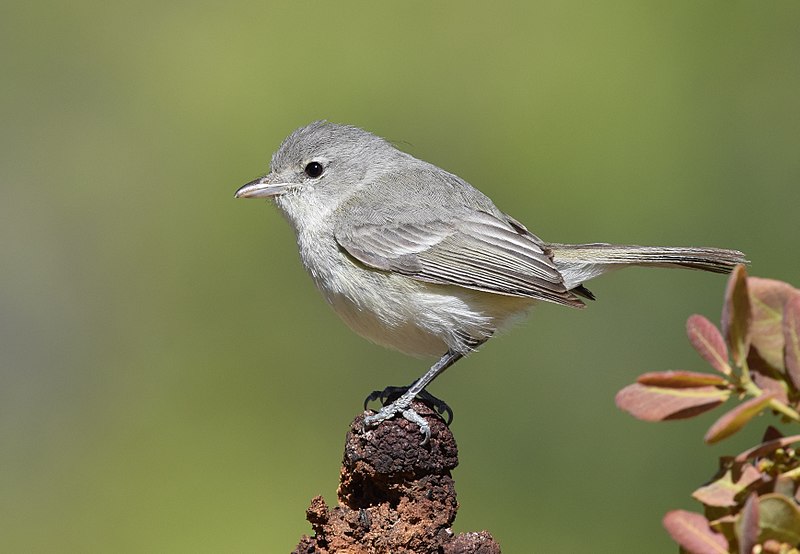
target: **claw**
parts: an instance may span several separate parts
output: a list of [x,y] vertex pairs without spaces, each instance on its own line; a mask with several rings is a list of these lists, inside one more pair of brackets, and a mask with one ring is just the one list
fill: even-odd
[[449,427],[453,420],[453,412],[449,405],[442,400],[426,391],[423,391],[416,397],[429,406],[444,420],[445,424]]
[[375,390],[370,393],[365,399],[363,404],[364,410],[368,410],[368,404],[373,401],[380,399],[383,391],[379,391]]
[[429,442],[431,434],[430,426],[424,418],[411,408],[402,411],[402,416],[407,420],[418,425],[424,438],[420,444],[425,445]]
[[[408,387],[390,387],[381,391],[375,391],[368,396],[365,402],[365,411],[368,403],[373,400],[381,399],[383,406],[376,414],[365,416],[364,421],[365,426],[373,426],[400,414],[407,420],[418,425],[424,437],[422,444],[428,443],[431,435],[430,427],[425,419],[412,409],[411,405],[414,399],[418,398],[432,407],[435,413],[444,420],[443,416],[447,414],[448,418],[447,425],[452,421],[452,411],[445,403],[426,392],[425,388],[435,377],[462,357],[463,353],[456,351],[448,350],[424,375]],[[386,401],[392,401],[387,406]]]

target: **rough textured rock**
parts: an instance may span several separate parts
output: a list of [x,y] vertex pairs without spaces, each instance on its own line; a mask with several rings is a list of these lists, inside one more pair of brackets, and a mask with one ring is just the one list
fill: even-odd
[[370,429],[364,429],[363,414],[355,418],[347,435],[338,491],[338,505],[330,509],[321,496],[314,498],[306,514],[314,532],[314,537],[304,536],[293,552],[297,554],[316,554],[337,553],[360,554],[388,553],[397,554],[413,553],[460,554],[500,554],[500,548],[488,532],[454,535],[451,529],[458,508],[454,483],[450,473],[458,464],[456,440],[445,424],[425,404],[415,403],[414,407],[431,425],[431,438],[428,444],[421,445],[422,436],[416,425],[398,417]]

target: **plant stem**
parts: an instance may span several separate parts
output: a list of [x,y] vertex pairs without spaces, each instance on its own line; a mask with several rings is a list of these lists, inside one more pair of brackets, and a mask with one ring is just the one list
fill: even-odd
[[800,413],[799,413],[793,409],[776,399],[772,399],[769,404],[770,408],[782,414],[788,418],[795,421],[800,422]]
[[[748,395],[755,397],[761,396],[764,392],[761,388],[757,386],[751,377],[748,364],[745,359],[740,366],[741,372],[740,379],[740,383]],[[769,403],[770,408],[775,411],[780,413],[789,419],[800,422],[800,413],[778,400],[773,398]]]

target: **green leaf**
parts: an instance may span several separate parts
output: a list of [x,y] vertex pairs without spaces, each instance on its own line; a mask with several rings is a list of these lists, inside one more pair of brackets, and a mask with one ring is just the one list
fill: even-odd
[[746,358],[749,347],[751,314],[746,271],[744,265],[737,265],[728,280],[722,314],[722,330],[732,355],[733,361],[740,366]]
[[784,356],[785,368],[787,374],[796,388],[800,389],[800,293],[794,293],[785,305],[783,319],[783,334],[785,346],[784,348],[785,352]]
[[768,493],[759,498],[759,523],[761,530],[760,541],[771,539],[796,545],[800,542],[800,511],[793,500],[777,493]]
[[689,317],[687,321],[686,328],[688,337],[691,343],[700,356],[710,364],[715,369],[726,375],[730,375],[732,371],[728,363],[728,353],[723,336],[714,324],[704,317],[696,314]]
[[687,551],[693,554],[728,554],[728,541],[720,534],[713,531],[709,526],[708,520],[702,515],[682,510],[674,510],[667,513],[663,519],[663,524],[674,541]]
[[790,470],[786,473],[780,474],[776,477],[774,487],[772,492],[774,492],[790,498],[794,497],[797,488],[793,477],[787,474],[795,472],[797,468]]
[[703,439],[710,444],[717,442],[731,435],[740,429],[748,422],[765,408],[774,398],[774,394],[762,394],[741,404],[722,415],[709,429]]
[[725,379],[716,375],[677,370],[671,371],[644,373],[637,378],[637,382],[642,385],[672,388],[691,388],[707,386],[717,386],[724,387],[729,384]]
[[711,386],[687,388],[670,388],[647,386],[637,383],[628,386],[617,393],[616,402],[618,407],[645,421],[659,421],[692,417],[715,407],[727,400],[730,395],[730,391]]
[[783,330],[783,318],[784,310],[788,300],[798,293],[797,289],[782,281],[752,277],[747,279],[747,284],[752,312],[751,331],[752,346],[757,350],[760,357],[772,367],[781,371],[785,370],[784,359],[784,348],[785,342]]

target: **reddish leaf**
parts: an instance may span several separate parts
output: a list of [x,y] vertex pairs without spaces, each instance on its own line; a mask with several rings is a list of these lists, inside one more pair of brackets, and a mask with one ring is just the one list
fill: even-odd
[[637,383],[628,386],[617,393],[616,402],[618,407],[645,421],[660,421],[670,419],[678,419],[691,417],[714,408],[728,399],[730,391],[711,386],[688,388],[667,388],[646,386]]
[[762,442],[765,442],[780,439],[784,437],[783,433],[772,425],[768,425],[764,432],[762,436]]
[[769,394],[763,394],[741,404],[722,415],[709,429],[703,439],[709,444],[717,442],[731,435],[740,429],[748,422],[765,408],[773,399],[775,395]]
[[[736,540],[736,533],[735,526],[738,520],[738,510],[737,513],[729,513],[727,514],[709,521],[709,525],[712,530],[724,536],[729,542],[734,543]],[[710,518],[710,514],[706,517]],[[681,551],[684,553],[687,551]],[[713,509],[709,511],[714,511]]]
[[786,553],[787,551],[780,542],[773,539],[768,539],[762,543],[762,554],[779,554]]
[[728,542],[724,536],[711,530],[708,520],[702,515],[682,510],[674,510],[667,513],[663,519],[663,524],[672,538],[676,542],[684,549],[692,554],[728,554]]
[[784,370],[784,349],[783,314],[785,306],[790,297],[798,293],[796,289],[785,282],[769,279],[752,277],[747,280],[752,312],[751,330],[753,347],[757,350],[761,358],[774,368],[780,370]]
[[[773,394],[775,398],[785,404],[789,403],[787,390],[788,386],[786,382],[781,375],[774,377],[765,373],[762,373],[763,369],[756,370],[751,365],[751,377],[755,384],[765,393]],[[748,360],[751,358],[748,355]]]
[[728,508],[738,505],[737,496],[753,484],[762,480],[763,476],[755,467],[748,463],[738,463],[735,468],[728,468],[719,478],[705,486],[699,488],[692,493],[692,497],[707,506],[714,507]]
[[642,374],[637,378],[637,382],[642,385],[672,388],[693,388],[707,386],[727,386],[728,382],[723,378],[717,375],[683,371],[667,371],[663,372],[653,372]]
[[748,292],[746,271],[744,265],[737,265],[728,281],[722,315],[722,330],[735,363],[740,366],[745,359],[749,347],[749,340],[751,313]]
[[755,337],[751,337],[751,346],[747,356],[747,365],[751,371],[758,371],[765,375],[776,374],[783,375],[780,369],[769,363],[761,357],[759,350],[753,346],[752,339]]
[[785,369],[787,374],[796,388],[800,388],[800,293],[796,293],[791,295],[790,299],[786,302],[783,317],[783,332],[785,347]]
[[752,554],[754,548],[758,542],[759,532],[759,503],[757,493],[751,493],[748,498],[742,510],[737,530],[740,554]]
[[759,457],[764,457],[770,454],[780,448],[784,448],[792,444],[800,441],[800,435],[794,435],[766,441],[737,455],[735,459],[736,462],[742,462],[749,459]]
[[686,324],[687,334],[691,343],[700,356],[710,364],[715,369],[726,375],[730,375],[732,371],[728,363],[728,352],[722,335],[715,325],[706,318],[696,314],[689,317]]

